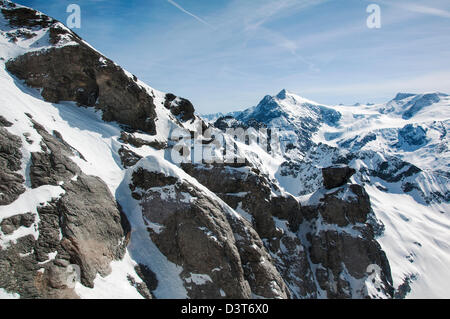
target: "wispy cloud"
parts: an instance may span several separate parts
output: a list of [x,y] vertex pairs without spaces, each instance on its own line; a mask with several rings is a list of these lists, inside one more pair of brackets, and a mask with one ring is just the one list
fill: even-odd
[[382,1],[382,3],[402,8],[402,9],[407,10],[411,12],[430,15],[446,18],[450,18],[450,12],[443,9],[432,7],[417,4],[413,3],[407,3],[399,2],[401,3],[395,2],[395,3],[384,1]]
[[329,86],[313,87],[304,88],[301,93],[312,94],[331,94],[353,95],[366,94],[370,92],[375,95],[392,95],[398,92],[410,92],[414,93],[435,92],[440,91],[445,93],[450,92],[450,70],[443,70],[420,75],[393,79],[389,80],[385,79],[375,79],[364,83],[358,82],[351,82],[338,85]]
[[209,27],[214,29],[214,26],[213,26],[207,22],[203,19],[192,13],[188,11],[181,6],[179,4],[172,0],[167,0],[167,2],[168,2],[177,8],[184,13],[192,17],[198,21]]
[[432,15],[446,18],[450,18],[450,12],[441,9],[435,8],[419,5],[413,5],[415,4],[409,5],[405,4],[404,7],[405,8],[411,11],[419,13],[428,14]]

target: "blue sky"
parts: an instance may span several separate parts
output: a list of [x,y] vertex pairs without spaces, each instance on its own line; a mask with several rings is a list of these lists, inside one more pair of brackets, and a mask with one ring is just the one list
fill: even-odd
[[[310,99],[327,104],[366,102],[383,102],[392,98],[398,92],[414,92],[439,91],[450,93],[450,0],[282,0],[78,0],[16,0],[22,4],[38,9],[65,23],[67,18],[66,7],[72,3],[80,4],[82,12],[82,28],[75,31],[100,51],[156,89],[182,96],[191,100],[199,113],[224,112],[246,108],[257,104],[264,95],[275,94],[284,88]],[[366,24],[367,14],[366,9],[372,2],[381,6],[381,29],[369,29]]]

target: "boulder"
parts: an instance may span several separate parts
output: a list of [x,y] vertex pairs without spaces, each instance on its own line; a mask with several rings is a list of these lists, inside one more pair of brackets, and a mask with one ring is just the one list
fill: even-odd
[[331,189],[342,186],[348,182],[351,176],[355,174],[356,170],[347,166],[343,165],[337,165],[329,167],[322,169],[322,173],[325,189]]

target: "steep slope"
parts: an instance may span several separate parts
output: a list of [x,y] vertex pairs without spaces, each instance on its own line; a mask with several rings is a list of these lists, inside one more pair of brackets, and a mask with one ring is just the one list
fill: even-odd
[[[60,23],[34,10],[1,0],[0,29],[1,143],[0,251],[2,263],[0,270],[0,293],[5,296],[27,298],[105,298],[392,298],[394,291],[389,261],[377,240],[381,226],[371,207],[367,192],[359,185],[361,170],[350,180],[354,171],[344,165],[321,170],[339,160],[357,166],[348,153],[324,144],[316,146],[313,139],[322,134],[322,129],[338,129],[342,114],[332,108],[309,101],[283,90],[275,97],[266,97],[259,106],[241,114],[231,125],[257,128],[285,126],[284,132],[248,130],[243,139],[220,129],[209,126],[195,114],[194,107],[188,100],[153,89],[98,52]],[[258,141],[266,140],[271,146],[255,143],[255,136]],[[232,160],[219,161],[225,156]],[[302,174],[307,171],[309,180]]]
[[[2,1],[0,48],[1,56],[1,126],[2,190],[2,202],[0,208],[2,266],[0,272],[1,295],[28,298],[50,297],[55,298],[100,298],[105,297],[126,298],[149,297],[166,298],[249,298],[256,295],[268,298],[285,298],[290,295],[256,232],[252,231],[250,225],[217,197],[165,159],[171,131],[181,128],[188,132],[197,125],[204,126],[188,100],[153,90],[97,52],[58,22],[34,10]],[[166,208],[181,209],[154,212],[147,209],[158,187],[163,187],[157,200],[160,204],[167,200]],[[154,232],[152,226],[154,214],[168,218],[159,219],[161,232]],[[151,178],[139,179],[141,173],[155,173]],[[173,236],[179,236],[178,245],[166,247],[173,244]],[[177,222],[184,218],[187,222],[182,229]],[[79,282],[74,280],[79,267]],[[15,187],[5,188],[10,181]],[[174,197],[166,196],[171,190]],[[267,260],[263,266],[259,260]]]

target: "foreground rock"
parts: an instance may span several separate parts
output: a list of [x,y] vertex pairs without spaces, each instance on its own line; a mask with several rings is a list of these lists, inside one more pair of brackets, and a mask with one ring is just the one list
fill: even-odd
[[35,212],[17,212],[20,213],[0,221],[1,230],[4,235],[13,235],[20,228],[35,228],[38,232],[38,238],[28,235],[8,244],[0,250],[0,286],[7,291],[17,292],[23,298],[77,298],[74,288],[73,281],[75,274],[71,265],[80,267],[81,283],[88,287],[94,287],[94,280],[97,275],[105,276],[109,274],[111,261],[123,259],[127,242],[127,224],[126,219],[119,209],[114,198],[105,183],[97,177],[85,175],[69,157],[75,155],[73,149],[61,139],[61,134],[50,134],[38,123],[30,119],[34,128],[42,137],[41,145],[42,152],[31,153],[30,178],[32,187],[37,188],[48,185],[59,186],[63,195],[37,207]]
[[[170,261],[183,268],[181,277],[190,298],[251,298],[252,294],[268,298],[286,298],[289,294],[281,277],[272,263],[272,259],[266,251],[258,235],[245,220],[236,216],[234,212],[206,193],[187,181],[139,168],[133,172],[133,183],[130,185],[134,198],[140,199],[143,217],[147,224],[149,235],[158,248]],[[195,279],[201,277],[200,281]]]
[[22,155],[20,149],[22,145],[21,139],[17,136],[11,134],[4,128],[13,125],[1,116],[0,121],[0,205],[6,205],[15,201],[25,190],[23,185],[24,179],[18,172],[21,168],[21,163]]

